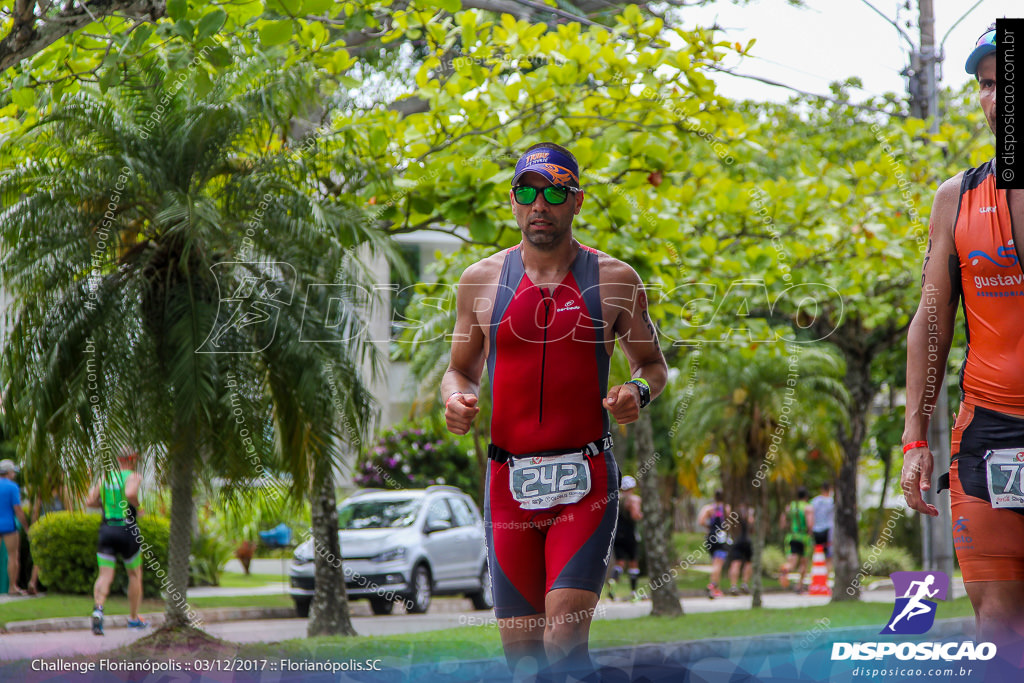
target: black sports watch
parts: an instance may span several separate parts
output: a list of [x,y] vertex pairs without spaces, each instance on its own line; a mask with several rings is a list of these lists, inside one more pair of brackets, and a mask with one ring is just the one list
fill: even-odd
[[651,402],[651,394],[650,387],[647,381],[641,378],[635,378],[625,383],[634,385],[639,389],[640,403],[640,409],[645,407]]

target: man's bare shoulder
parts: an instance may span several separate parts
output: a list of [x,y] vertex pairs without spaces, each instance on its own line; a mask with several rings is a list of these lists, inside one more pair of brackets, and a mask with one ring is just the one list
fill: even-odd
[[936,202],[944,201],[948,201],[959,198],[960,190],[965,172],[966,171],[962,171],[943,182],[936,192]]
[[953,224],[959,204],[960,194],[964,173],[961,172],[942,183],[936,192],[934,200],[930,222],[934,226],[940,226],[949,230],[942,230],[942,235],[952,234]]
[[502,250],[467,267],[460,278],[459,285],[487,285],[497,283],[506,256],[507,250]]
[[959,202],[959,191],[964,183],[964,173],[967,171],[961,171],[941,184],[935,192],[935,208],[948,209],[950,206],[954,208]]
[[628,264],[603,252],[595,250],[598,255],[598,263],[601,282],[605,284],[622,284],[635,285],[640,284],[640,279],[635,270]]

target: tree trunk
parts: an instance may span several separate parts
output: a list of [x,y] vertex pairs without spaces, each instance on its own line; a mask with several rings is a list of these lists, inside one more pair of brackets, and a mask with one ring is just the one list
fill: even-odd
[[870,357],[846,353],[846,374],[844,382],[850,396],[848,429],[840,430],[840,442],[844,452],[844,457],[839,472],[835,495],[835,514],[833,550],[835,558],[835,583],[832,600],[837,602],[860,599],[860,565],[858,549],[859,541],[857,505],[857,473],[862,444],[866,435],[867,413],[875,392],[870,376]]
[[[187,589],[189,578],[189,561],[192,543],[192,523],[194,508],[193,487],[194,489],[196,453],[192,444],[173,444],[169,453],[170,460],[171,515],[170,522],[166,594],[165,602],[166,626],[170,628],[181,628],[191,625],[190,609],[187,603]],[[164,568],[158,568],[154,571],[160,572]]]
[[[750,481],[760,483],[754,489],[750,496],[750,503],[754,509],[754,522],[752,532],[752,575],[751,580],[752,608],[761,608],[763,604],[763,553],[766,543],[767,530],[770,522],[768,511],[768,479],[758,479],[752,475]],[[763,462],[763,456],[758,456],[756,462]],[[754,463],[755,459],[748,456],[748,462]]]
[[677,616],[683,613],[676,581],[679,570],[676,565],[671,536],[672,516],[662,503],[658,470],[658,455],[653,450],[653,432],[650,413],[642,410],[634,430],[637,445],[638,477],[642,500],[641,504],[643,517],[640,523],[647,556],[647,571],[651,582],[652,616]]
[[314,466],[312,512],[312,528],[314,551],[315,592],[311,602],[307,632],[308,637],[323,635],[357,635],[351,623],[351,615],[343,578],[342,559],[338,534],[338,517],[332,466],[325,458],[317,458]]
[[[876,517],[870,536],[870,545],[876,544],[880,535],[891,472],[892,456],[891,445],[883,439],[879,439],[878,454],[884,465],[883,484]],[[888,388],[888,407],[890,416],[895,410],[895,388],[890,384]]]
[[876,515],[872,528],[870,544],[873,545],[877,543],[881,530],[885,508],[885,502],[887,497],[889,484],[892,459],[891,451],[884,445],[881,450],[883,454],[882,457],[884,467],[883,484]]

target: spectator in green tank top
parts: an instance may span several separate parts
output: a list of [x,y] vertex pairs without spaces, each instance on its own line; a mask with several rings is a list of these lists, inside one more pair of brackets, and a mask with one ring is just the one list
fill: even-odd
[[800,486],[797,492],[797,500],[791,502],[787,509],[783,511],[780,520],[780,527],[784,530],[788,530],[785,542],[789,552],[788,559],[781,569],[780,582],[784,590],[789,588],[789,572],[799,570],[800,576],[797,592],[801,593],[805,588],[805,581],[808,564],[808,556],[811,546],[810,530],[814,527],[814,511],[808,500],[808,493],[806,487]]
[[101,507],[104,518],[100,526],[97,553],[99,572],[94,588],[95,607],[92,616],[92,628],[95,635],[103,635],[103,608],[115,575],[116,559],[120,556],[126,568],[129,580],[128,594],[130,611],[129,628],[144,628],[148,626],[138,614],[142,596],[142,561],[141,542],[136,525],[136,517],[139,504],[138,496],[141,478],[134,470],[139,455],[134,450],[126,449],[119,454],[117,472],[105,468],[99,480],[90,491],[85,504],[90,507]]

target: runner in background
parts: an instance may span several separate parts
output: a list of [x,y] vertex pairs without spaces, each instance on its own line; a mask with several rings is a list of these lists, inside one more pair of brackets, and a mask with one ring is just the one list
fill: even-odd
[[619,510],[614,545],[614,554],[616,563],[609,578],[609,597],[615,599],[614,590],[618,580],[627,570],[630,582],[631,599],[637,600],[637,585],[640,574],[638,559],[638,536],[637,523],[643,516],[641,509],[641,498],[633,492],[637,484],[635,478],[627,475],[623,477],[620,492]]
[[731,542],[726,524],[726,519],[731,513],[731,507],[724,503],[724,493],[720,490],[716,490],[714,494],[714,502],[704,506],[698,516],[698,525],[707,529],[705,544],[708,550],[711,561],[711,569],[710,582],[706,588],[706,594],[710,600],[724,595],[720,589],[721,575],[729,550]]
[[809,556],[812,551],[810,530],[814,525],[814,510],[807,501],[808,495],[807,489],[801,485],[797,492],[797,500],[791,502],[780,518],[780,528],[787,531],[785,543],[789,553],[786,563],[782,566],[780,580],[783,589],[789,589],[789,572],[799,571],[799,582],[795,592],[802,593],[806,588],[806,577]]
[[95,606],[91,617],[93,634],[104,635],[104,605],[114,578],[117,558],[121,557],[127,571],[129,583],[128,590],[130,616],[127,626],[132,629],[146,628],[149,624],[142,620],[138,612],[143,593],[141,540],[137,528],[138,494],[142,477],[134,470],[139,456],[134,450],[125,449],[118,455],[118,469],[114,471],[104,469],[100,476],[100,481],[90,490],[86,502],[87,507],[101,507],[103,516],[99,531],[97,550],[98,576],[94,585]]
[[[753,508],[745,503],[741,503],[736,507],[738,532],[728,555],[727,562],[729,567],[730,595],[746,594],[750,593],[749,585],[752,574],[752,559],[753,553],[750,533],[755,521]],[[742,584],[738,585],[742,577]]]
[[827,568],[831,575],[833,565],[832,558],[831,544],[834,522],[834,500],[832,496],[832,484],[826,481],[822,485],[820,494],[810,500],[814,515],[814,523],[812,529],[813,545],[822,545],[825,553]]

